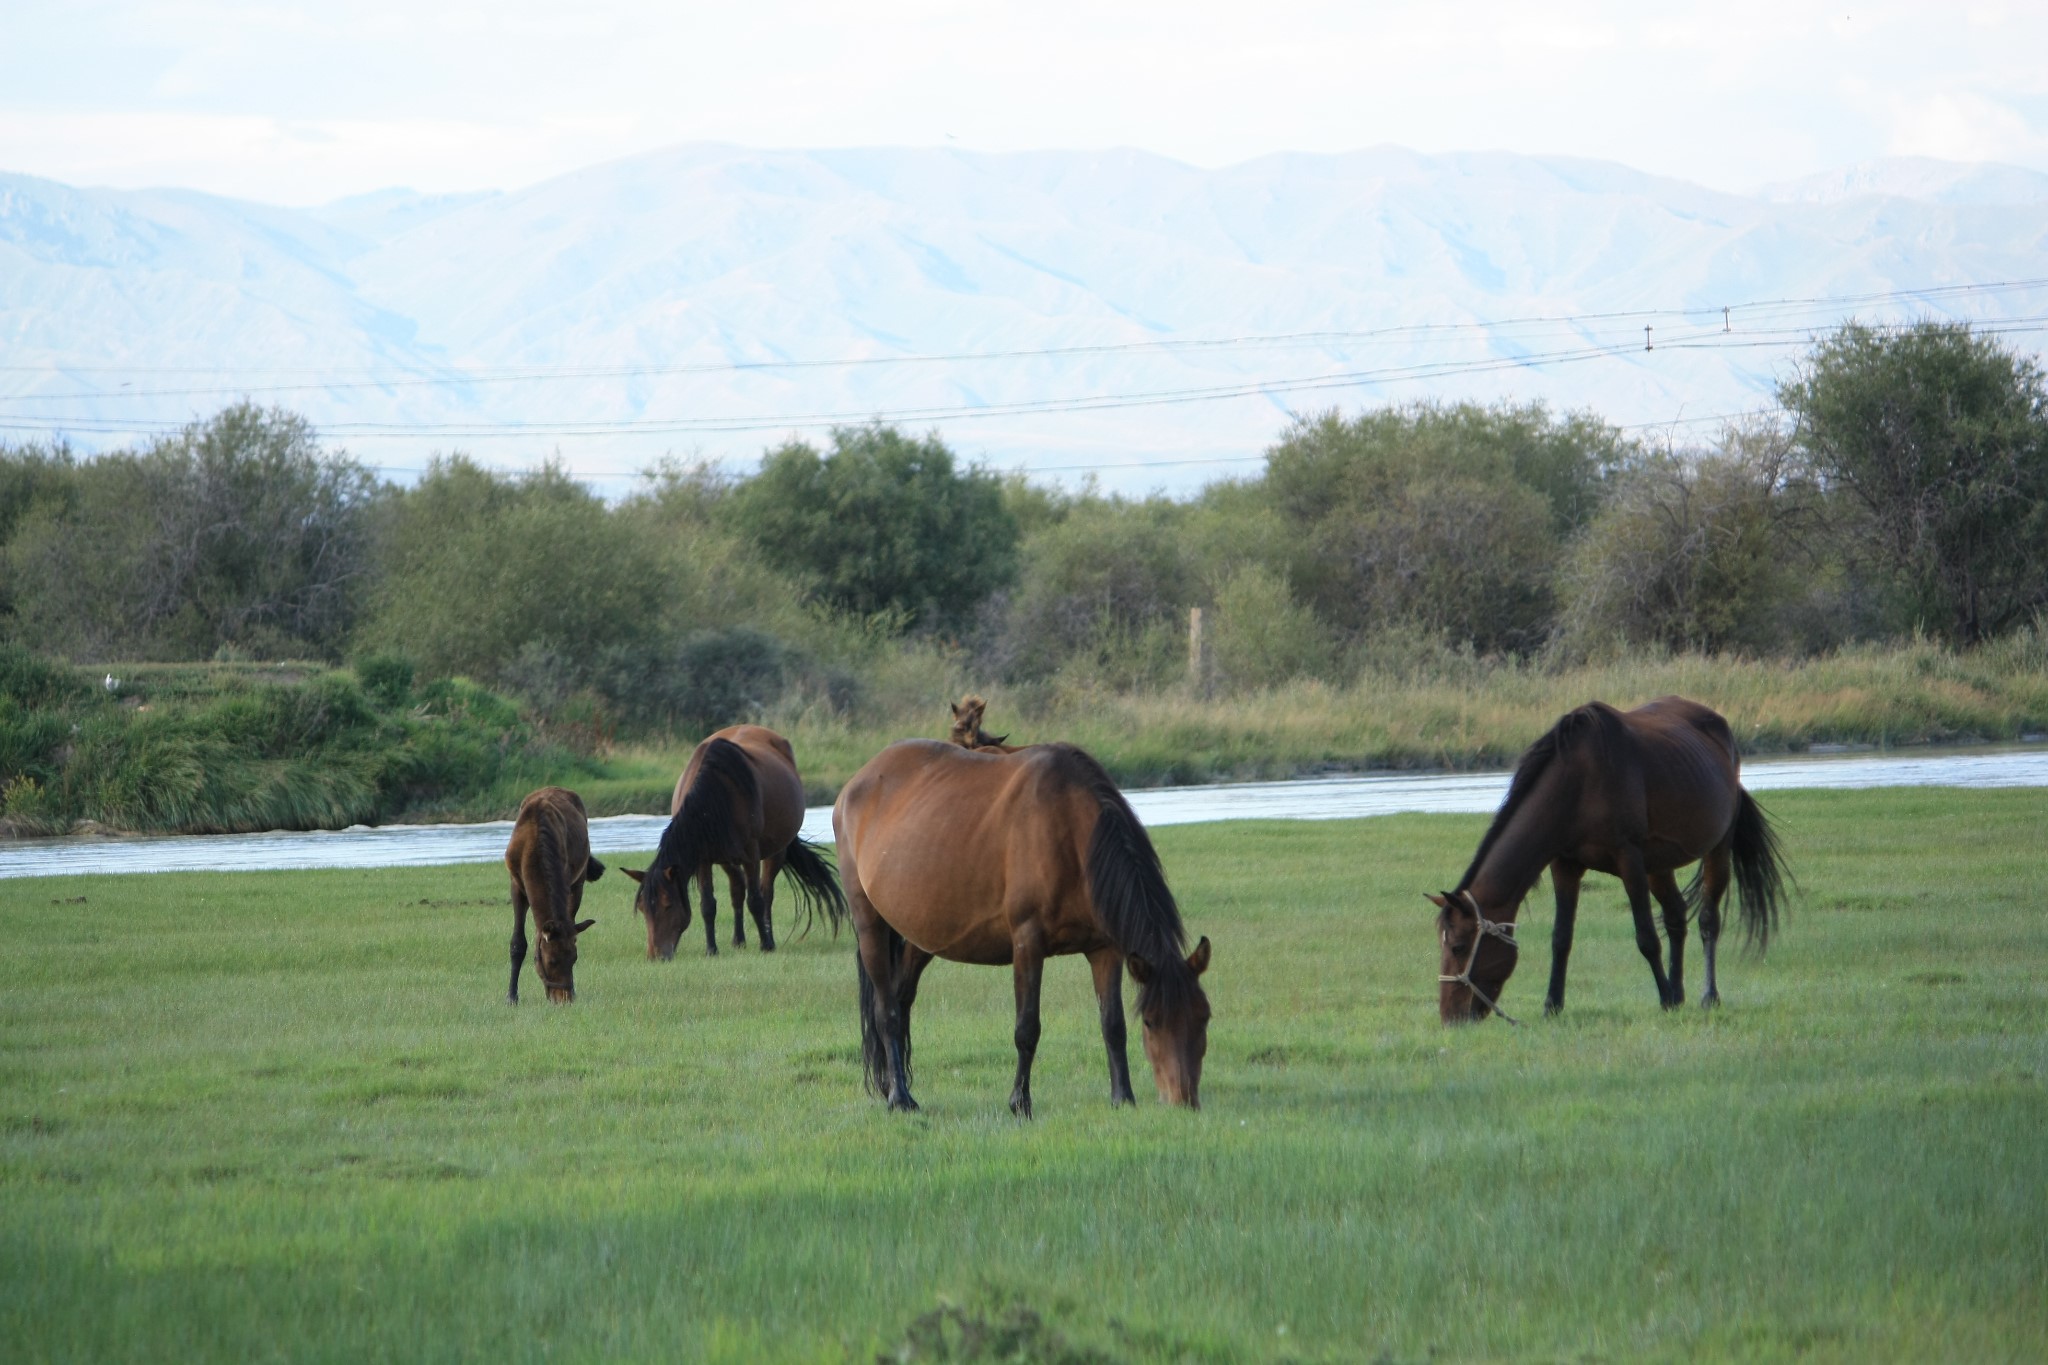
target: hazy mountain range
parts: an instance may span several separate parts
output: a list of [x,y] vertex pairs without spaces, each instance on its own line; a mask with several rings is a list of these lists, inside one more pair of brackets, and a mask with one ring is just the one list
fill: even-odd
[[245,395],[299,409],[364,460],[400,472],[453,448],[510,466],[558,451],[578,471],[610,483],[666,452],[748,461],[787,435],[876,414],[940,432],[965,455],[1067,476],[1099,466],[1112,487],[1182,487],[1248,469],[1293,413],[1429,397],[1539,399],[1633,423],[1690,422],[1761,406],[1810,336],[1844,317],[1957,316],[2011,325],[2013,344],[2039,349],[2048,288],[1980,287],[2048,276],[2048,175],[2019,168],[1891,159],[1736,196],[1606,163],[1502,154],[1423,155],[1390,147],[1337,156],[1277,155],[1213,171],[1134,151],[997,155],[933,150],[773,151],[694,145],[598,166],[514,192],[436,196],[393,190],[310,209],[285,209],[177,190],[111,191],[0,173],[0,437],[24,439],[57,424],[82,448],[102,448]]

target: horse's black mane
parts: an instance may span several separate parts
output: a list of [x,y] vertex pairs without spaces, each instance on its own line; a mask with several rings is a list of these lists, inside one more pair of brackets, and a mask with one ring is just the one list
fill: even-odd
[[572,918],[569,909],[568,879],[564,863],[560,826],[551,807],[543,806],[536,810],[537,851],[547,903],[545,923],[536,926],[542,928],[569,922]]
[[1172,1011],[1183,1007],[1196,991],[1196,975],[1186,962],[1186,931],[1153,844],[1112,778],[1090,754],[1068,743],[1038,746],[1056,773],[1093,794],[1099,811],[1088,854],[1091,899],[1106,932],[1125,957],[1138,956],[1150,969],[1150,981],[1141,984],[1136,1004],[1141,1015],[1156,1009]]
[[708,861],[737,861],[744,857],[744,849],[737,846],[736,807],[742,802],[751,807],[759,806],[758,784],[744,751],[730,740],[712,738],[700,750],[697,773],[660,840],[651,875],[669,865],[676,866],[680,877],[688,877]]
[[1488,855],[1555,759],[1585,743],[1594,745],[1603,764],[1612,760],[1624,730],[1619,711],[1602,702],[1591,702],[1563,715],[1547,733],[1533,743],[1519,759],[1506,796],[1455,889],[1461,893],[1469,889]]

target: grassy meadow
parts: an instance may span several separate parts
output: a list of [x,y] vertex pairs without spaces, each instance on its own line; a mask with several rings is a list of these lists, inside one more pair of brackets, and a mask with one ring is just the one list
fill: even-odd
[[[1199,1114],[1158,1105],[1132,1028],[1139,1109],[1112,1112],[1084,963],[1049,968],[1032,1123],[1009,1117],[1011,990],[1006,972],[935,964],[917,1006],[917,1116],[891,1116],[860,1090],[850,942],[816,931],[776,954],[703,956],[696,926],[676,962],[648,963],[623,876],[592,887],[575,1006],[503,1004],[509,913],[499,867],[0,880],[9,964],[0,1016],[0,1359],[39,1360],[842,1360],[2039,1359],[2048,1354],[2048,862],[2048,793],[1920,790],[1776,794],[1769,801],[1803,894],[1766,960],[1724,953],[1721,1012],[1659,1012],[1616,884],[1589,878],[1565,1016],[1446,1031],[1434,1017],[1435,942],[1423,893],[1454,880],[1485,821],[1451,816],[1174,827],[1155,836],[1192,929],[1213,939],[1211,1040]],[[1548,963],[1546,889],[1524,914],[1529,958],[1504,1003],[1534,1017]]]

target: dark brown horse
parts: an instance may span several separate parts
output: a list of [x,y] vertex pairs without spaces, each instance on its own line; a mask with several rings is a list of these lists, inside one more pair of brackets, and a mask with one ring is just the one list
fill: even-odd
[[599,879],[606,867],[590,854],[586,809],[576,792],[553,786],[537,790],[523,800],[504,859],[510,873],[514,926],[510,946],[509,1002],[517,1005],[519,980],[528,949],[525,922],[530,907],[540,941],[536,969],[550,1001],[564,1004],[574,999],[573,969],[577,958],[577,937],[596,921],[576,921],[585,883]]
[[1068,744],[1035,745],[1011,755],[972,751],[931,740],[904,740],[888,747],[850,779],[834,809],[837,850],[859,942],[860,1017],[867,1084],[895,1109],[917,1109],[910,1093],[910,1018],[921,974],[933,958],[1014,968],[1017,1066],[1009,1107],[1018,1115],[1031,1115],[1030,1074],[1040,1032],[1039,1003],[1043,962],[1052,955],[1085,954],[1093,971],[1114,1104],[1132,1102],[1122,1004],[1123,967],[1139,983],[1137,1009],[1159,1092],[1167,1102],[1196,1107],[1210,1008],[1198,980],[1211,960],[1206,937],[1184,958],[1185,930],[1151,842],[1110,777],[1091,756]]
[[[1438,905],[1440,1014],[1447,1023],[1499,1013],[1500,993],[1519,956],[1513,928],[1520,904],[1548,865],[1557,905],[1546,1014],[1561,1010],[1581,881],[1589,869],[1619,877],[1629,897],[1639,949],[1648,963],[1662,1004],[1674,1008],[1684,1000],[1682,959],[1688,913],[1696,907],[1705,961],[1704,1008],[1719,1004],[1715,973],[1722,900],[1732,881],[1739,892],[1743,930],[1759,951],[1766,946],[1784,898],[1779,847],[1761,809],[1739,782],[1739,759],[1730,727],[1714,710],[1682,698],[1667,696],[1625,713],[1596,701],[1567,714],[1520,758],[1509,791],[1456,890],[1429,898]],[[1655,897],[1670,943],[1669,975],[1650,910]],[[1684,893],[1673,873],[1697,859],[1702,865]]]
[[981,727],[986,707],[986,701],[978,695],[969,694],[960,703],[950,705],[953,719],[947,742],[966,749],[1006,754],[1016,752],[1024,746],[1014,746],[1007,744],[1008,735],[991,736]]
[[763,952],[776,948],[772,916],[775,878],[786,867],[795,882],[806,916],[821,909],[836,929],[845,914],[845,898],[829,865],[813,845],[798,837],[804,814],[804,790],[788,740],[763,726],[741,725],[720,730],[697,746],[673,792],[670,820],[651,866],[644,870],[624,869],[639,885],[634,906],[646,922],[648,957],[670,959],[692,918],[687,884],[694,877],[700,893],[708,955],[718,954],[713,867],[724,867],[733,904],[734,946],[745,946],[745,909],[754,918]]

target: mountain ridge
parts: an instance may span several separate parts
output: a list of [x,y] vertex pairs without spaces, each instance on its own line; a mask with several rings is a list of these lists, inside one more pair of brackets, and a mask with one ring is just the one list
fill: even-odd
[[[1598,160],[1485,152],[1430,155],[1387,145],[1334,155],[1279,153],[1211,171],[1138,150],[1000,153],[911,148],[772,151],[692,143],[582,169],[516,190],[451,196],[387,190],[310,209],[283,209],[178,190],[108,191],[0,172],[0,437],[21,440],[61,418],[82,447],[113,445],[244,395],[296,408],[363,458],[402,475],[437,451],[465,448],[496,464],[525,464],[559,451],[579,473],[614,483],[667,452],[747,463],[786,436],[875,415],[938,428],[966,456],[1031,471],[1100,467],[1111,487],[1180,487],[1252,462],[1295,412],[1425,399],[1534,400],[1646,424],[1759,407],[1809,337],[1856,309],[1738,307],[1758,301],[1864,295],[2033,278],[2048,240],[2048,201],[1974,202],[2023,191],[2029,171],[1935,163],[1876,164],[1740,196]],[[1928,312],[1995,323],[2048,313],[2048,290],[2005,290],[1861,306],[1879,322]],[[1140,395],[1242,389],[1230,398],[1168,403]],[[1343,332],[1320,341],[1211,342]],[[1004,353],[939,364],[918,356]]]

